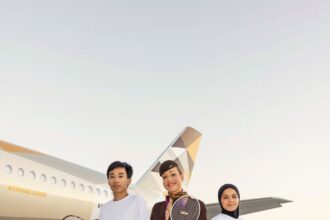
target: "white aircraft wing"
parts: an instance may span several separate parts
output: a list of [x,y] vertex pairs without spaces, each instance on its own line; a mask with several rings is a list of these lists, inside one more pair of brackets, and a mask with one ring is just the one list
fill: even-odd
[[[282,204],[285,203],[292,202],[292,201],[280,198],[272,197],[267,197],[265,198],[259,198],[255,199],[241,200],[240,203],[240,215],[244,215],[257,212],[282,207]],[[211,204],[207,204],[206,206],[208,219],[210,219],[215,216],[221,212],[221,209],[218,203],[213,203]]]

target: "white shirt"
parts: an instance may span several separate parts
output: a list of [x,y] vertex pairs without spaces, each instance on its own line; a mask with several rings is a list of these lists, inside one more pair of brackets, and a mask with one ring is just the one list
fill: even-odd
[[211,219],[212,220],[244,220],[240,218],[237,219],[233,218],[230,216],[220,213],[221,214],[219,214]]
[[146,204],[144,200],[141,196],[137,195],[128,195],[128,196],[118,201],[114,201],[112,200],[106,203],[101,207],[100,216],[100,220],[149,220],[150,218]]

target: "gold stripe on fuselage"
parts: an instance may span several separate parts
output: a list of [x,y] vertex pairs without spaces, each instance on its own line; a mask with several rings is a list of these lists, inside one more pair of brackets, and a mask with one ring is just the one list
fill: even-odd
[[12,144],[5,142],[0,140],[0,148],[1,148],[5,151],[12,153],[24,153],[38,155],[43,155],[45,154],[36,151],[25,148]]

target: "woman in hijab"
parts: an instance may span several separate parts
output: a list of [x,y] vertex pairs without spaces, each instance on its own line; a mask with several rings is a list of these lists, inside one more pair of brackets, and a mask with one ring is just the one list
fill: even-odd
[[[159,173],[163,180],[163,185],[168,193],[164,201],[157,203],[153,206],[151,216],[151,220],[170,220],[170,215],[172,207],[175,201],[182,196],[187,195],[187,193],[183,190],[182,186],[183,176],[182,172],[180,168],[176,162],[171,160],[167,160],[161,164],[159,169]],[[205,204],[199,200],[201,211],[200,209],[200,214],[198,220],[207,220],[206,209]]]
[[238,189],[235,185],[231,184],[223,184],[225,185],[221,186],[218,192],[218,198],[221,209],[221,213],[211,219],[212,220],[233,220],[235,219],[242,220],[239,216],[239,210],[240,194]]

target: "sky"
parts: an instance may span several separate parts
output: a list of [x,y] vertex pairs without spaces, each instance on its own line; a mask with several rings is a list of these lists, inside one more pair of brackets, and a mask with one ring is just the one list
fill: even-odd
[[184,0],[96,1],[69,0],[47,1],[8,1],[0,0],[0,139],[36,150],[103,172],[113,160],[122,160],[131,163],[135,171],[132,180],[137,180],[180,132],[187,126],[192,126],[203,134],[201,145],[188,191],[205,202],[217,202],[217,190],[222,184],[230,182],[239,187],[242,199],[258,198],[271,196],[294,200],[282,208],[243,216],[245,220],[264,220],[325,218],[322,210],[326,210],[330,193],[329,159],[330,151],[330,51],[330,2],[325,0],[288,0],[268,1],[218,0],[188,1]]

